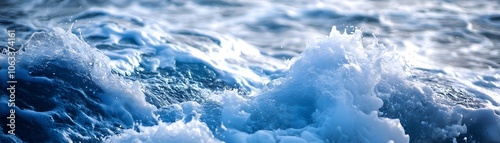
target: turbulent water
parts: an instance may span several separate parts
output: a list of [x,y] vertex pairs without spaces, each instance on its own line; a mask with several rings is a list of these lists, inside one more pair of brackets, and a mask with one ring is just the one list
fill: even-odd
[[[460,0],[397,1],[387,0],[330,1],[268,0],[243,1],[215,0],[195,0],[139,1],[117,0],[106,2],[87,0],[48,0],[22,1],[8,0],[0,2],[0,45],[5,45],[0,56],[0,106],[1,126],[0,142],[239,142],[255,143],[260,142],[398,142],[500,142],[500,2],[495,0],[464,1]],[[9,37],[15,37],[15,44],[9,46]],[[15,78],[8,77],[13,71]]]

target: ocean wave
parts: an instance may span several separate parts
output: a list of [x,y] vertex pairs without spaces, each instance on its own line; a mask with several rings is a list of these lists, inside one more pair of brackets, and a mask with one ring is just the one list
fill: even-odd
[[[404,2],[372,1],[342,2],[260,1],[253,2],[233,1],[155,1],[147,2],[125,1],[62,1],[58,3],[40,0],[31,2],[1,2],[0,28],[16,30],[17,50],[16,75],[16,121],[16,136],[8,134],[10,120],[0,120],[1,128],[0,142],[500,142],[500,78],[498,54],[498,3],[441,1]],[[0,89],[0,116],[11,116],[9,91]],[[8,75],[9,58],[5,48],[0,55],[0,75]],[[9,89],[8,76],[0,76],[0,87]],[[0,39],[8,39],[8,33],[1,32]]]

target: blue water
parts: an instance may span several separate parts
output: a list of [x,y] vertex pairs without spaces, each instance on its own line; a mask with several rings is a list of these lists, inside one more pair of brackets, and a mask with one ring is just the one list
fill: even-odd
[[[462,1],[394,1],[390,0],[328,1],[269,0],[249,1],[205,0],[177,1],[140,1],[114,0],[109,2],[78,0],[47,1],[41,0],[21,2],[10,0],[0,2],[0,44],[8,46],[9,30],[15,30],[15,79],[9,79],[10,60],[7,46],[0,53],[0,128],[0,142],[235,142],[284,142],[469,142],[500,142],[500,14],[500,3],[494,0]],[[7,89],[15,84],[15,98]],[[15,115],[15,127],[10,127],[11,115]],[[7,83],[14,80],[18,83]]]

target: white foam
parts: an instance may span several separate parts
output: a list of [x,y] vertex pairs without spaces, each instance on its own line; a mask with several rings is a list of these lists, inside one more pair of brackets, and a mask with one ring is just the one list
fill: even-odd
[[[103,43],[114,45],[118,44],[121,39],[131,39],[138,45],[134,48],[110,50],[103,50],[103,53],[111,59],[110,66],[119,73],[129,75],[141,65],[154,72],[158,68],[175,68],[175,62],[200,63],[204,64],[215,70],[220,77],[219,78],[231,84],[238,84],[252,91],[270,81],[267,76],[263,76],[263,70],[272,71],[284,69],[284,64],[275,59],[263,56],[257,48],[237,38],[227,35],[220,34],[208,31],[192,29],[186,30],[171,31],[166,27],[153,22],[148,23],[148,26],[142,27],[130,27],[124,28],[117,24],[108,24],[102,25],[97,22],[94,26],[88,27],[81,27],[83,36],[86,37],[97,36],[110,38]],[[206,39],[195,39],[198,37],[188,37],[195,35],[200,35],[200,37]],[[217,41],[215,42],[206,42],[207,39]],[[173,43],[166,43],[165,40],[174,41]],[[107,13],[114,14],[115,12],[106,11]],[[147,58],[142,55],[149,55]],[[185,35],[176,33],[186,33]]]
[[[328,38],[321,39],[317,43],[310,45],[293,64],[285,77],[272,81],[262,93],[254,99],[244,99],[235,94],[226,94],[223,98],[222,121],[225,127],[238,130],[228,134],[234,135],[241,134],[237,131],[270,130],[277,141],[305,142],[319,139],[324,141],[347,142],[409,142],[409,136],[405,134],[404,130],[398,120],[379,117],[378,110],[384,103],[375,94],[373,89],[380,79],[381,72],[387,62],[382,61],[387,59],[363,47],[360,38],[359,32],[354,35],[341,34],[334,29]],[[233,142],[233,138],[228,138],[229,142]],[[255,135],[248,135],[247,139]],[[309,137],[303,138],[302,134]]]
[[222,142],[216,139],[205,123],[202,122],[198,119],[194,119],[187,123],[182,120],[172,123],[168,124],[162,122],[155,126],[149,127],[144,127],[140,126],[138,130],[141,132],[137,132],[134,130],[127,130],[121,134],[117,136],[113,136],[105,140],[105,142],[114,142],[118,143],[125,142],[142,142],[147,143],[166,142],[179,143],[183,142],[198,143],[213,143]]
[[[73,122],[80,126],[85,123],[102,125],[106,127],[112,122],[98,122],[104,118],[116,118],[120,124],[119,126],[125,128],[131,128],[135,123],[140,122],[147,124],[155,124],[157,121],[153,112],[157,108],[146,102],[145,96],[141,89],[141,85],[137,82],[129,81],[113,73],[109,65],[110,59],[95,48],[91,47],[72,33],[59,28],[54,28],[52,31],[35,33],[19,53],[18,57],[19,61],[17,69],[19,73],[17,78],[34,82],[47,82],[48,85],[54,81],[63,80],[63,83],[70,84],[71,80],[64,76],[58,77],[58,75],[70,75],[70,77],[86,78],[81,80],[91,80],[90,82],[97,85],[100,91],[96,91],[91,95],[84,95],[90,97],[97,96],[99,106],[105,113],[95,113],[101,115],[98,117],[86,115],[82,112],[76,117],[71,117]],[[39,116],[37,122],[43,128],[59,139],[65,140],[61,137],[70,134],[78,136],[80,133],[71,129],[56,130],[52,131],[55,126],[55,120],[47,120],[51,115],[56,114],[64,116],[67,113],[50,113],[66,110],[55,108],[56,111],[40,112],[29,110],[22,110],[18,112],[27,118],[31,116]],[[47,75],[37,76],[31,75],[30,71],[43,69],[42,74],[45,70],[57,67],[62,66],[62,71],[55,70],[52,74],[55,78],[44,77]],[[80,106],[78,105],[72,105],[64,100],[59,100],[55,97],[57,104],[61,104],[61,108],[68,106]],[[81,127],[90,130],[94,127]],[[86,87],[74,87],[78,89]],[[93,99],[85,99],[93,102]],[[72,96],[70,95],[60,95],[63,96]],[[40,95],[31,95],[35,97]],[[64,97],[71,99],[73,97]]]
[[[409,142],[409,136],[405,132],[398,119],[380,118],[378,110],[383,105],[382,100],[375,95],[374,88],[383,72],[384,64],[390,64],[387,58],[377,52],[364,48],[361,41],[359,32],[353,35],[341,34],[334,29],[328,38],[324,38],[309,46],[293,64],[287,73],[285,77],[274,80],[259,94],[250,98],[239,95],[234,91],[228,91],[223,94],[213,95],[211,99],[221,104],[220,117],[213,115],[205,115],[211,117],[220,118],[220,124],[213,126],[218,126],[214,136],[225,142],[326,142],[330,141],[337,142]],[[194,127],[201,127],[201,131],[206,131],[206,126],[200,125],[196,119],[186,123],[178,121],[169,126],[159,125],[150,128],[171,128],[178,127],[177,130],[186,130],[185,136],[198,136],[198,133],[189,132]],[[127,131],[124,136],[127,140],[129,136],[139,136],[135,138],[144,138],[152,134],[147,131],[140,133],[133,131]],[[170,137],[160,142],[170,141]],[[175,133],[182,131],[171,131]],[[188,124],[196,124],[192,126]]]

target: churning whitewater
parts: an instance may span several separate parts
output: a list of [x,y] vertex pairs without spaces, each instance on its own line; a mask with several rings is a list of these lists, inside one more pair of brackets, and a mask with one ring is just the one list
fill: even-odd
[[[173,142],[224,142],[233,143],[278,142],[282,143],[375,142],[500,142],[500,49],[500,23],[498,9],[500,4],[488,0],[471,2],[440,1],[402,2],[365,0],[353,2],[258,1],[252,2],[218,0],[214,1],[112,1],[108,2],[86,1],[67,1],[57,2],[39,0],[30,2],[2,1],[0,44],[7,45],[0,55],[0,105],[1,127],[0,142]],[[9,77],[15,64],[15,78]],[[9,37],[15,37],[15,43],[9,44]]]

